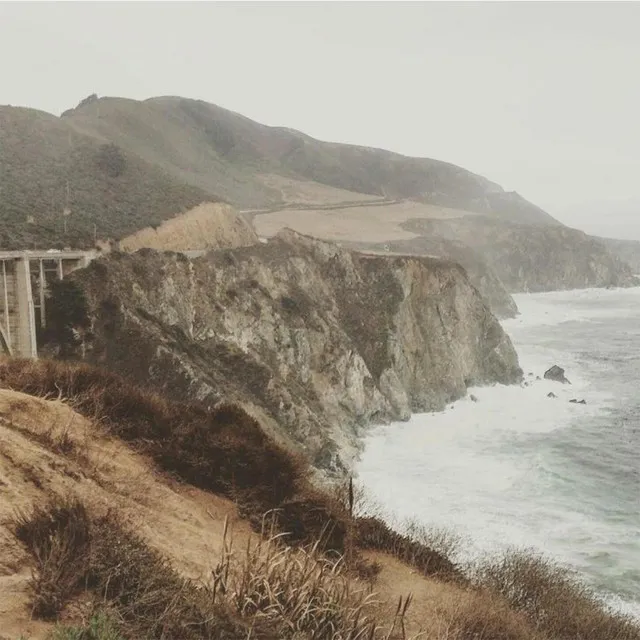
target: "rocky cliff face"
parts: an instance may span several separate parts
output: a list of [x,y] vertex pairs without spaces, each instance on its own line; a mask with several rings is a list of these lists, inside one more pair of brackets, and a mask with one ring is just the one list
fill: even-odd
[[433,235],[419,237],[407,240],[398,240],[381,243],[342,243],[357,250],[381,254],[392,253],[421,256],[428,255],[454,261],[461,265],[466,271],[471,282],[478,290],[485,299],[493,313],[499,318],[514,318],[518,313],[518,308],[514,300],[496,274],[477,253],[462,243]]
[[402,227],[428,237],[434,236],[462,243],[480,255],[484,261],[510,292],[535,292],[609,286],[632,286],[637,282],[629,265],[610,253],[603,243],[578,230],[560,226],[526,225],[501,223],[484,216],[476,215],[447,220],[414,220],[403,223]]
[[640,274],[640,241],[615,239],[599,237],[595,237],[595,239],[605,245],[610,252],[612,254],[630,266],[634,274]]
[[[360,426],[409,416],[411,412],[438,410],[465,393],[468,385],[517,382],[521,376],[516,351],[459,264],[429,258],[370,256],[344,251],[331,244],[285,231],[264,245],[215,251],[193,261],[180,254],[143,250],[133,254],[114,253],[73,274],[65,289],[76,288],[72,304],[49,305],[60,310],[50,321],[55,338],[49,347],[129,374],[179,399],[186,397],[212,405],[224,398],[246,404],[280,440],[307,452],[317,466],[340,474]],[[75,342],[61,339],[71,324],[75,327]]]

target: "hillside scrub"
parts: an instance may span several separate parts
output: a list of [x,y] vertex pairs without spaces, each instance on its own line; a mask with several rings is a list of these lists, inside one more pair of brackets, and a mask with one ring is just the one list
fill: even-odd
[[[227,640],[305,638],[323,640],[386,640],[403,637],[394,633],[397,620],[386,631],[374,618],[374,598],[366,588],[352,590],[340,557],[329,559],[319,553],[317,545],[295,549],[285,546],[274,536],[260,538],[243,551],[236,552],[226,526],[224,551],[213,569],[208,583],[200,584],[181,578],[167,562],[138,536],[120,523],[116,513],[91,514],[91,510],[75,497],[52,496],[49,502],[19,516],[14,524],[16,534],[32,554],[36,565],[32,580],[34,615],[52,617],[61,613],[72,598],[83,592],[90,594],[96,607],[108,606],[109,618],[98,608],[92,619],[94,629],[77,629],[78,635],[73,636],[73,628],[57,628],[52,635],[59,640],[70,638],[129,638],[202,640],[216,638]],[[396,617],[401,618],[410,601],[405,600]],[[63,581],[53,580],[53,576],[65,576]]]
[[324,514],[324,518],[308,518],[304,521],[312,530],[299,523],[291,537],[295,542],[316,540],[321,530],[339,529],[342,537],[334,536],[332,544],[337,551],[344,551],[345,515],[340,507],[327,497],[310,490],[305,479],[306,466],[303,461],[281,448],[265,434],[258,423],[239,406],[224,403],[210,411],[196,405],[168,402],[159,395],[132,385],[115,374],[90,366],[52,361],[5,360],[0,363],[0,384],[11,389],[41,397],[57,397],[67,399],[80,414],[97,421],[110,433],[132,444],[135,448],[151,457],[161,469],[193,485],[234,499],[246,515],[258,525],[265,512],[278,508],[280,518],[287,522],[287,507],[297,513],[303,506],[306,513]]
[[153,459],[160,469],[194,486],[229,497],[237,503],[241,514],[260,530],[265,512],[272,513],[279,531],[285,533],[288,544],[311,544],[319,542],[321,550],[344,555],[351,569],[360,575],[369,576],[376,570],[361,559],[360,549],[373,549],[387,553],[415,566],[424,575],[459,577],[458,571],[443,555],[394,532],[381,521],[373,518],[351,518],[344,503],[335,496],[312,487],[307,479],[309,467],[306,461],[277,445],[264,432],[258,422],[237,405],[222,404],[210,411],[198,405],[170,402],[156,393],[141,388],[108,371],[82,364],[58,361],[6,359],[0,362],[0,385],[39,397],[64,398],[79,413],[101,424],[109,433],[122,439]]
[[510,550],[500,557],[481,563],[476,572],[476,582],[505,598],[513,609],[524,612],[535,628],[547,636],[559,640],[605,640],[636,640],[640,638],[640,627],[629,618],[611,611],[575,576],[562,567],[536,554],[514,550]]

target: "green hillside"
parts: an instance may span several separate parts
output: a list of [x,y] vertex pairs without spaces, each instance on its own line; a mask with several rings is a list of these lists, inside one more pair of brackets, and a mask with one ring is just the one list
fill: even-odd
[[24,108],[0,107],[0,218],[2,225],[0,232],[0,248],[92,247],[97,239],[119,238],[145,226],[154,226],[205,200],[216,200],[213,195],[180,181],[118,146],[80,133],[66,121],[46,113]]

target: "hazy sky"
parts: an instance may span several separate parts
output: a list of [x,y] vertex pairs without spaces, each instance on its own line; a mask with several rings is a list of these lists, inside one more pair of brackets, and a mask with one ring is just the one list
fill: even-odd
[[[640,81],[640,3],[516,2],[494,3],[288,3],[125,3],[0,2],[0,104],[25,105],[58,114],[92,92],[141,99],[157,95],[179,95],[211,101],[264,123],[295,128],[322,139],[382,147],[407,154],[447,160],[481,174],[525,196],[569,224],[594,232],[640,236],[640,207],[635,221],[635,201],[640,202]],[[607,202],[623,200],[626,214],[618,219]],[[586,210],[576,205],[605,203]]]

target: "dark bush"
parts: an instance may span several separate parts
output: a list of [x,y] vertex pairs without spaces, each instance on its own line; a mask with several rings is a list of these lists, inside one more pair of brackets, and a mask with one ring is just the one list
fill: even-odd
[[356,545],[361,548],[383,551],[414,567],[424,575],[437,577],[442,580],[465,581],[463,573],[444,555],[392,530],[382,521],[377,518],[365,517],[355,519],[355,532],[354,537]]
[[61,612],[65,605],[82,587],[90,545],[90,527],[89,518],[83,504],[75,499],[53,499],[48,503],[36,506],[32,512],[19,514],[14,523],[14,531],[17,538],[24,543],[36,561],[36,569],[31,580],[33,603],[33,614],[40,618],[53,619]]
[[119,147],[112,143],[101,145],[97,152],[96,161],[99,167],[111,178],[117,178],[123,174],[126,168],[126,159],[123,153]]

